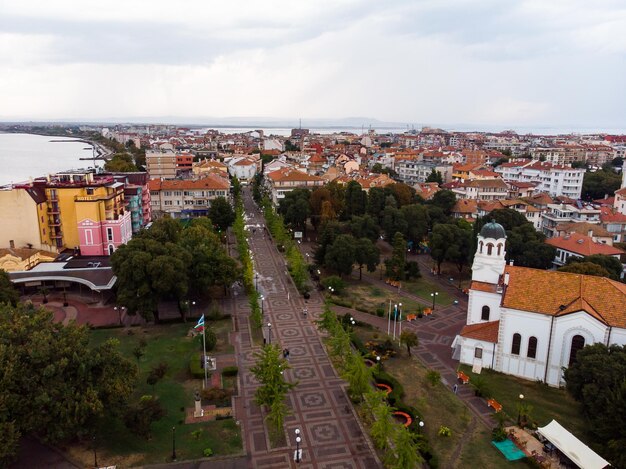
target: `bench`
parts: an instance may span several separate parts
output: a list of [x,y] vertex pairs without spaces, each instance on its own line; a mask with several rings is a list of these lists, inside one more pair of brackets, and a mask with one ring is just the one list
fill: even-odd
[[407,321],[409,321],[409,322],[414,320],[418,317],[417,316],[416,314],[408,314],[407,317]]
[[463,372],[461,371],[457,371],[457,377],[462,383],[463,384],[468,384],[470,380],[470,377]]
[[502,405],[498,403],[495,399],[488,399],[487,402],[488,407],[492,407],[496,413],[499,413],[502,409]]
[[425,308],[423,311],[424,316],[428,316],[432,314],[433,312],[434,311],[430,308]]

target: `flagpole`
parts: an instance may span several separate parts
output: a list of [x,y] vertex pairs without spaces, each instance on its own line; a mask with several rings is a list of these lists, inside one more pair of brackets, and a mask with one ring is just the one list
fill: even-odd
[[203,332],[202,330],[203,338],[203,354],[204,374],[205,375],[204,382],[204,389],[207,389],[208,383],[207,385],[208,379],[207,377],[208,373],[207,366],[208,368],[206,353],[206,349],[205,332],[206,326],[205,328],[203,324]]
[[390,333],[390,326],[391,308],[391,298],[389,301],[388,322],[387,335],[391,334]]
[[396,328],[397,318],[398,310],[397,312],[398,304],[394,305],[394,314],[393,333],[393,338],[395,341],[396,333]]

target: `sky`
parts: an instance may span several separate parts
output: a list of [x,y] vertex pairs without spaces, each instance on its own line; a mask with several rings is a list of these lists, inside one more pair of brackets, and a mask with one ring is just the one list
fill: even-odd
[[207,117],[232,117],[303,118],[368,117],[384,121],[416,124],[520,126],[547,125],[560,128],[601,127],[626,129],[626,0],[262,0],[111,0],[103,1],[83,0],[0,0],[0,120],[87,120],[156,117],[202,118]]

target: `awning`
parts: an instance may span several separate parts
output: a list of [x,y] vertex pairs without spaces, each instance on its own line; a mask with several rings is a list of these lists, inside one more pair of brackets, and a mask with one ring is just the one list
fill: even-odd
[[547,426],[537,428],[537,432],[549,441],[581,469],[603,469],[610,466],[608,462],[583,443],[555,420],[552,420]]

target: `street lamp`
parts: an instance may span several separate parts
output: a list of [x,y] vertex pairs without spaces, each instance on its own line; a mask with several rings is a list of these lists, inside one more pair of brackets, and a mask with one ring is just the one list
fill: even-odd
[[255,273],[255,290],[258,289],[258,273],[259,272]]
[[262,295],[260,296],[261,304],[261,308],[262,318],[264,314],[264,296]]
[[272,327],[271,323],[268,322],[267,327],[268,325],[268,339],[270,346],[271,344],[271,327]]
[[96,438],[95,434],[92,438],[93,445],[94,459],[94,467],[97,468],[98,466],[97,458],[96,445]]
[[440,294],[437,292],[433,292],[431,293],[432,301],[432,309],[434,312],[435,307],[436,297]]
[[328,287],[328,288],[331,295],[335,294],[334,293],[334,288],[331,286]]
[[296,445],[295,462],[298,463],[301,461],[300,450],[301,437],[300,436],[300,430],[296,428],[295,432],[296,438],[295,437]]
[[424,426],[424,422],[422,421],[420,421],[418,425],[419,434],[420,433],[421,433]]
[[381,371],[381,358],[380,356],[376,356],[377,364],[377,368],[379,374]]
[[176,461],[177,457],[176,455],[175,438],[175,427],[172,427],[172,461]]
[[521,426],[521,417],[522,405],[524,397],[523,393],[522,395],[521,393],[519,396],[520,401],[518,405],[518,418],[517,420],[518,426]]

